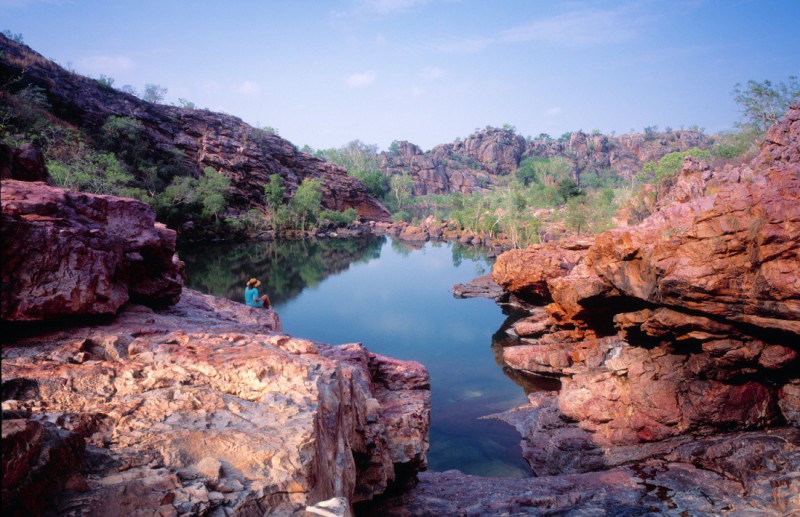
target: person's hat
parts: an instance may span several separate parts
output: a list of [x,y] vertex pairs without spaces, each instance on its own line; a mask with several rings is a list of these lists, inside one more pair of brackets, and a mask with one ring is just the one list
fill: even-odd
[[261,282],[255,278],[251,278],[247,283],[247,286],[250,287],[257,287],[261,285]]

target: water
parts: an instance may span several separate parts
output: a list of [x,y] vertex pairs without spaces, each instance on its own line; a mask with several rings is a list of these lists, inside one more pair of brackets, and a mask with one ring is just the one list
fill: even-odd
[[521,477],[530,475],[520,451],[518,434],[509,425],[493,420],[478,420],[481,416],[506,410],[525,402],[525,390],[507,377],[493,356],[493,336],[506,319],[494,301],[483,299],[456,300],[451,293],[452,286],[488,272],[492,266],[479,250],[450,243],[429,243],[417,246],[381,237],[364,239],[208,245],[180,250],[189,275],[188,287],[242,302],[245,281],[258,276],[281,318],[286,334],[333,344],[360,342],[372,351],[402,359],[413,359],[427,366],[431,376],[432,405],[429,468],[437,472],[452,469],[475,475]]

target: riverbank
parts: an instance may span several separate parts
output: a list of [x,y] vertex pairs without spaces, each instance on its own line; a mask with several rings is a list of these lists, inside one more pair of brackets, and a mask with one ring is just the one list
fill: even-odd
[[175,233],[158,224],[146,204],[128,199],[71,192],[37,183],[2,180],[3,236],[13,238],[3,249],[3,336],[2,340],[3,414],[3,510],[10,515],[51,513],[198,515],[295,514],[317,504],[338,506],[339,515],[348,515],[351,504],[413,481],[416,471],[426,468],[430,414],[429,375],[423,365],[375,354],[358,344],[332,346],[284,335],[278,314],[183,288],[182,264],[175,255]]

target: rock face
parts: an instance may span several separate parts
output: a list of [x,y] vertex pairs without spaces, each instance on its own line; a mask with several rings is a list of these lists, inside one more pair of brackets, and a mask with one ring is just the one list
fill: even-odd
[[[521,339],[501,352],[506,366],[527,374],[559,377],[562,387],[556,394],[532,393],[530,404],[498,416],[521,431],[526,458],[536,474],[548,476],[596,471],[660,458],[672,463],[688,463],[738,481],[748,490],[746,505],[789,513],[800,510],[796,472],[800,469],[797,386],[800,381],[800,135],[800,105],[794,105],[784,121],[771,129],[759,155],[749,166],[713,171],[704,163],[688,158],[667,203],[639,226],[609,230],[587,243],[548,243],[501,254],[492,272],[495,281],[524,303],[542,305],[511,327]],[[675,466],[669,462],[655,471],[673,472]],[[695,473],[684,477],[700,484],[702,476]]]
[[[9,420],[9,433],[26,426],[54,426],[79,436],[86,449],[82,483],[53,498],[56,510],[102,515],[132,513],[249,515],[254,513],[290,514],[321,501],[341,496],[352,502],[368,499],[425,468],[429,419],[429,381],[426,369],[417,363],[400,361],[374,354],[356,344],[334,347],[281,335],[276,313],[186,290],[177,306],[157,310],[129,304],[111,323],[40,333],[3,344],[3,409],[27,420]],[[17,501],[29,500],[20,492]]]
[[112,116],[133,118],[141,124],[144,130],[142,138],[154,149],[179,151],[185,155],[185,165],[196,177],[208,166],[231,179],[231,205],[234,210],[247,211],[255,204],[264,205],[263,187],[273,173],[281,175],[291,196],[305,177],[319,179],[323,187],[323,206],[334,211],[353,207],[363,219],[390,221],[390,214],[377,200],[370,196],[361,182],[347,175],[345,170],[302,152],[284,138],[252,127],[236,117],[208,111],[153,104],[63,69],[25,46],[0,35],[0,77],[22,77],[14,86],[20,88],[33,85],[43,88],[57,118],[75,126],[99,128]]
[[47,170],[44,157],[40,149],[31,144],[26,144],[19,147],[13,148],[4,143],[0,142],[0,178],[5,179],[14,179],[24,181],[42,181],[54,187],[55,183]]
[[684,130],[645,134],[633,134],[616,137],[578,132],[570,134],[566,139],[539,138],[527,140],[510,129],[488,128],[476,132],[463,140],[437,146],[424,153],[418,146],[405,141],[399,142],[390,150],[381,154],[381,169],[387,174],[409,174],[414,182],[414,195],[439,194],[454,192],[473,192],[489,187],[495,177],[511,175],[524,159],[532,157],[566,159],[572,166],[573,179],[588,171],[613,171],[616,175],[628,178],[640,171],[646,161],[656,161],[668,153],[687,150],[694,147],[707,149],[714,141],[697,130]]
[[157,222],[148,204],[130,199],[79,193],[49,186],[43,183],[2,180],[2,217],[4,244],[2,251],[2,319],[6,321],[38,321],[77,315],[115,313],[129,300],[155,306],[175,303],[180,296],[183,281],[181,275],[182,267],[175,254],[176,233]]

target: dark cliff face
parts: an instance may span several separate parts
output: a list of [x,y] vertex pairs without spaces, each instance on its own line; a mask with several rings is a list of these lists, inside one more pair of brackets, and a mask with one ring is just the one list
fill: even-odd
[[245,211],[255,205],[263,205],[263,187],[271,174],[278,174],[284,179],[290,196],[305,177],[319,179],[323,187],[323,206],[328,209],[341,210],[352,207],[366,220],[389,220],[389,212],[371,196],[360,181],[347,175],[344,169],[297,150],[293,144],[278,136],[252,127],[236,117],[204,110],[189,109],[148,103],[136,97],[103,85],[95,80],[68,71],[25,46],[0,35],[0,83],[15,91],[31,85],[42,88],[56,118],[62,123],[83,129],[100,128],[111,116],[133,118],[142,125],[144,138],[148,147],[164,152],[180,151],[185,157],[184,164],[194,176],[199,176],[204,168],[211,167],[231,179],[230,196],[230,209]]
[[410,142],[399,142],[395,149],[382,154],[382,170],[388,174],[409,174],[414,178],[414,195],[437,194],[452,192],[471,192],[488,187],[496,176],[506,176],[514,173],[524,159],[533,157],[566,159],[572,166],[572,177],[577,180],[584,173],[591,171],[610,174],[628,178],[640,171],[644,162],[655,161],[672,152],[689,150],[694,147],[708,149],[714,140],[696,130],[684,130],[646,134],[628,134],[617,137],[599,134],[573,133],[566,140],[545,138],[527,140],[511,130],[491,128],[473,134],[465,139],[437,146],[425,152]]

